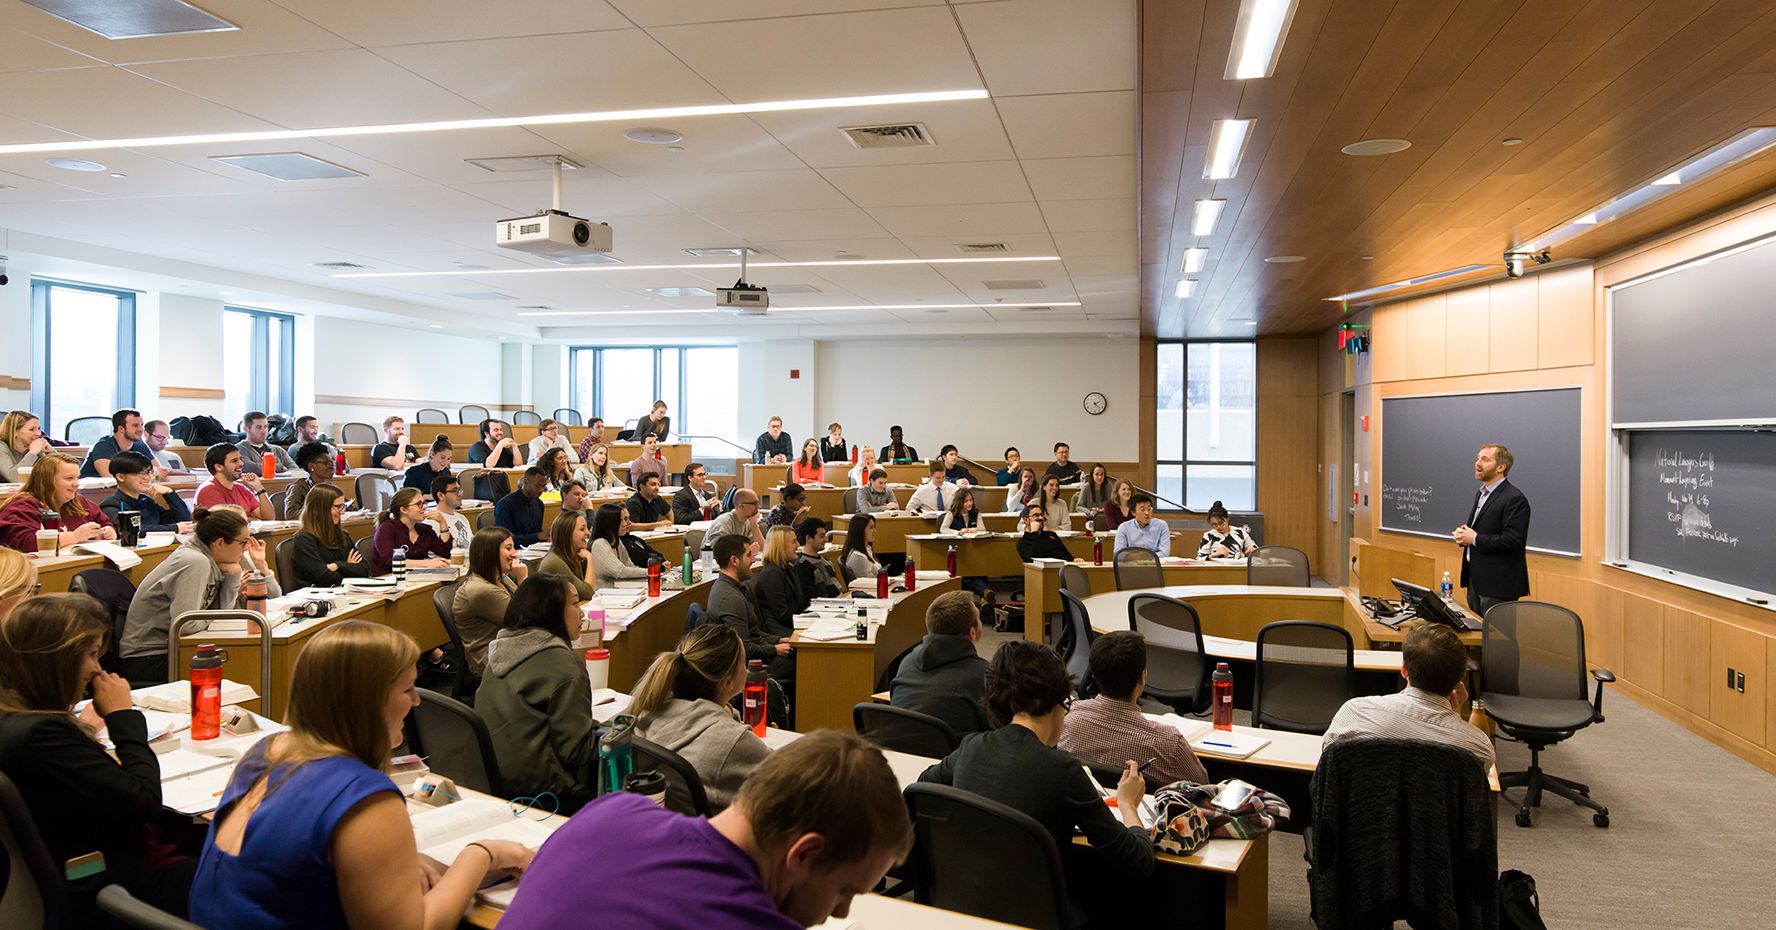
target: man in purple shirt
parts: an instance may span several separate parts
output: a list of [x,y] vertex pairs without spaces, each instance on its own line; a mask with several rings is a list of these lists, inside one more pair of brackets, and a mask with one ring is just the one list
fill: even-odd
[[895,776],[880,751],[856,736],[822,729],[774,753],[745,782],[731,807],[707,820],[671,813],[636,794],[616,793],[589,803],[541,847],[520,883],[518,893],[500,923],[502,930],[547,930],[575,926],[646,927],[656,930],[712,930],[718,928],[802,928],[847,915],[853,897],[868,892],[911,847],[911,827]]

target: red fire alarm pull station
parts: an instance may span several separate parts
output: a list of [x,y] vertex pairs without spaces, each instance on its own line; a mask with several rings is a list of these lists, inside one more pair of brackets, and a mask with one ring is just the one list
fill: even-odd
[[1361,431],[1367,433],[1369,430],[1369,415],[1363,415],[1361,419]]
[[800,369],[789,369],[789,378],[792,380],[798,380],[800,376]]

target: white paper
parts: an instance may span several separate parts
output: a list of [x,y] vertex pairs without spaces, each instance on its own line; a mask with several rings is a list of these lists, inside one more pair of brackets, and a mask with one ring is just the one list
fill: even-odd
[[1210,730],[1206,733],[1189,740],[1193,750],[1204,753],[1242,759],[1250,756],[1271,743],[1269,739],[1245,733]]
[[520,818],[513,815],[504,802],[476,800],[461,801],[412,815],[411,820],[420,853],[448,867],[470,842],[488,839],[515,841],[534,850],[549,838],[555,828],[548,823]]
[[1189,718],[1172,713],[1160,715],[1146,715],[1151,719],[1159,723],[1171,726],[1179,731],[1189,741],[1193,741],[1212,729],[1212,724],[1208,721]]
[[[190,715],[190,681],[180,680],[150,687],[132,690],[132,702],[137,708],[185,715]],[[226,705],[240,704],[259,697],[251,686],[224,679],[221,688],[221,704]]]
[[74,545],[73,550],[103,556],[119,571],[125,572],[141,564],[142,560],[136,553],[114,542],[93,541]]

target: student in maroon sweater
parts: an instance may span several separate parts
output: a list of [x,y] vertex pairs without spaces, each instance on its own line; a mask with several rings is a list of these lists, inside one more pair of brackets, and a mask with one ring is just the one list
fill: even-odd
[[0,508],[0,545],[28,553],[37,551],[36,533],[45,527],[42,512],[53,511],[58,517],[49,521],[48,528],[60,530],[59,549],[94,540],[114,540],[117,536],[114,527],[98,506],[85,501],[78,489],[79,461],[62,453],[49,453],[41,456],[34,465],[20,492]]

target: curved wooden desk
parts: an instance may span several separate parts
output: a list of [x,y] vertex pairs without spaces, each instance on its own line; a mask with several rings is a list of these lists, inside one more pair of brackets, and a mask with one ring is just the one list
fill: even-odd
[[[1046,561],[1024,563],[1024,595],[1027,619],[1025,625],[1026,638],[1041,643],[1050,622],[1049,615],[1061,612],[1062,602],[1059,596],[1062,563]],[[1246,564],[1242,561],[1236,564],[1219,562],[1192,561],[1188,564],[1164,566],[1162,570],[1167,583],[1173,585],[1241,585],[1247,576]],[[1093,591],[1113,591],[1116,587],[1113,563],[1108,561],[1099,566],[1088,561],[1074,565],[1084,571]]]
[[1271,621],[1292,619],[1313,620],[1348,629],[1359,646],[1368,646],[1360,621],[1339,588],[1252,586],[1240,584],[1174,585],[1160,588],[1114,591],[1082,599],[1094,628],[1101,632],[1130,629],[1126,604],[1135,594],[1159,594],[1189,602],[1201,619],[1204,635],[1248,642],[1255,639],[1258,629]]
[[[694,603],[706,606],[713,580],[700,582],[679,591],[663,591],[661,597],[648,599],[628,613],[621,624],[609,622],[603,644],[611,653],[607,687],[623,692],[632,692],[636,683],[657,654],[674,648],[683,635],[689,606]],[[584,647],[591,645],[590,638],[582,636],[575,646]]]
[[883,623],[871,626],[868,639],[826,642],[796,640],[796,725],[801,733],[823,728],[853,732],[852,706],[870,701],[876,683],[892,661],[925,636],[925,614],[932,601],[940,594],[961,589],[959,578],[935,582],[922,582],[913,593],[896,595]]

